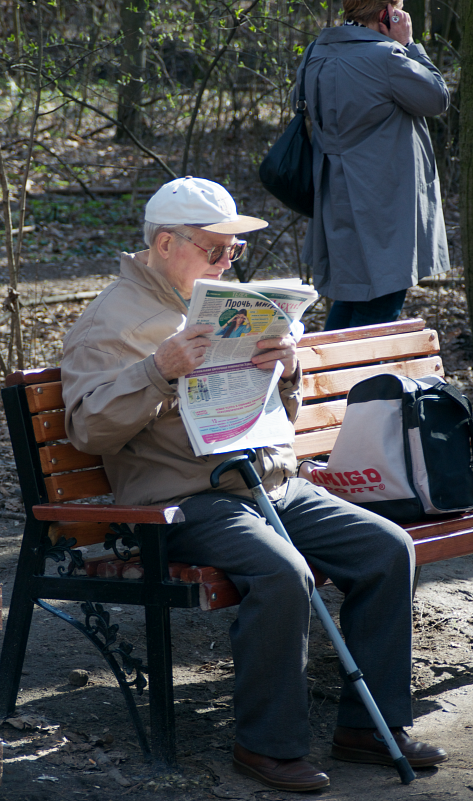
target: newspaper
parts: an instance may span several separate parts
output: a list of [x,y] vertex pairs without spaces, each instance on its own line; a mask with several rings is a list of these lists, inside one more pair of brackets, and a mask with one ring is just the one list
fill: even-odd
[[205,362],[191,374],[179,378],[179,394],[180,412],[195,454],[200,455],[236,451],[251,447],[272,446],[294,441],[294,428],[288,420],[279,395],[278,382],[284,368],[278,361],[273,371],[258,369],[251,361],[252,356],[262,352],[255,343],[265,339],[284,336],[290,333],[298,340],[303,333],[302,314],[318,297],[315,290],[295,278],[281,281],[258,282],[240,284],[211,280],[196,280],[187,316],[186,327],[197,323],[213,325],[214,331],[206,335],[212,344],[207,350]]

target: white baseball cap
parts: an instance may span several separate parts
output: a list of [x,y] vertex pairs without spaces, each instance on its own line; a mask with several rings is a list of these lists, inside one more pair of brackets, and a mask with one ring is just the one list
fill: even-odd
[[212,232],[224,234],[239,234],[257,230],[267,227],[268,223],[262,219],[238,214],[235,202],[227,190],[221,185],[206,179],[187,176],[164,184],[148,201],[145,212],[145,221],[160,225],[193,225]]

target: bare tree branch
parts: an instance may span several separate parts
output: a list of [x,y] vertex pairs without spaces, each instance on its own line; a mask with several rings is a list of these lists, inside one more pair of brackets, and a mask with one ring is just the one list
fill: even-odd
[[80,100],[69,93],[62,87],[56,83],[57,88],[63,96],[91,110],[106,119],[114,125],[123,129],[141,151],[145,153],[159,164],[166,173],[172,178],[178,178],[176,174],[166,163],[160,156],[152,151],[143,144],[124,123],[120,123],[119,121],[100,109],[87,102]]
[[0,146],[0,181],[2,188],[2,196],[3,212],[5,228],[5,239],[9,272],[10,284],[15,283],[15,265],[13,243],[13,229],[11,215],[11,207],[7,176],[2,153]]
[[106,123],[105,125],[101,126],[98,128],[92,130],[92,131],[81,134],[83,140],[84,139],[85,139],[93,136],[103,131],[111,128],[114,127],[114,123]]
[[95,196],[93,193],[81,179],[58,154],[55,153],[42,142],[38,140],[34,140],[34,144],[42,148],[49,154],[57,160],[67,171],[80,185],[86,194],[93,200],[95,200]]
[[[15,262],[16,274],[18,274],[23,238],[23,227],[25,219],[26,209],[26,189],[34,143],[34,138],[38,117],[41,100],[41,78],[43,54],[42,13],[40,2],[37,5],[38,27],[38,63],[35,107],[33,113],[30,130],[26,160],[23,176],[20,197],[20,209],[18,229],[19,229],[15,255]],[[19,365],[21,370],[23,368]]]
[[190,122],[187,131],[182,164],[182,175],[186,175],[191,141],[195,124],[200,107],[201,101],[209,79],[215,67],[228,48],[237,31],[242,25],[248,21],[248,13],[258,4],[259,0],[253,0],[250,6],[237,18],[232,12],[233,20],[233,26],[230,30],[225,43],[215,56],[208,68],[202,80],[200,88],[196,98]]
[[436,41],[442,43],[452,54],[460,63],[461,61],[461,56],[459,52],[453,47],[451,43],[444,38],[444,37],[437,33],[435,33],[434,36]]
[[67,101],[59,106],[58,106],[53,109],[43,112],[39,112],[36,116],[40,117],[55,113],[68,104],[71,101]]
[[51,85],[55,85],[57,81],[69,74],[76,66],[86,59],[90,58],[91,56],[100,51],[119,41],[120,37],[116,37],[115,39],[106,42],[102,45],[92,50],[88,50],[74,62],[67,67],[62,73],[52,78],[49,76],[42,76],[48,79],[42,88],[44,89]]
[[[290,227],[294,225],[301,219],[301,215],[298,215],[295,219],[291,219],[289,223],[281,230],[274,240],[270,244],[269,248],[263,248],[265,252],[257,264],[256,268],[254,269],[253,274],[260,268],[267,257],[269,255],[272,253],[273,249],[283,234],[288,231]],[[258,247],[262,247],[261,245]]]
[[327,14],[326,27],[332,27],[333,22],[332,5],[333,5],[332,0],[327,0]]

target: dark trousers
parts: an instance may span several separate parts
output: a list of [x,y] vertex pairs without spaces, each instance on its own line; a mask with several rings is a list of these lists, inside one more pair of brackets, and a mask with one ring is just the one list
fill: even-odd
[[324,330],[333,330],[386,323],[396,321],[401,313],[407,290],[407,289],[381,296],[369,301],[362,302],[340,301],[334,301],[326,322]]
[[[398,525],[329,495],[327,491],[301,479],[290,479],[285,499],[275,502],[276,509],[295,546],[285,542],[263,518],[254,503],[238,496],[214,492],[194,496],[181,504],[187,522],[169,526],[169,559],[211,565],[225,570],[242,595],[238,616],[230,630],[235,667],[236,740],[247,749],[276,758],[296,758],[309,752],[308,695],[306,673],[311,591],[314,583],[303,554],[346,595],[339,614],[345,640],[389,726],[411,725],[410,677],[411,659],[411,590],[415,551],[410,538]],[[339,710],[340,726],[368,727],[373,724],[350,681],[344,683]]]

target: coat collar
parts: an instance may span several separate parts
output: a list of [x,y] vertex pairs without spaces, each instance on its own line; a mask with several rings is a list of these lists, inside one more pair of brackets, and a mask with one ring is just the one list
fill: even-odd
[[316,42],[316,46],[323,45],[328,45],[342,43],[351,43],[357,41],[372,42],[370,41],[381,42],[388,44],[397,44],[394,40],[367,27],[351,26],[336,26],[338,27],[324,28],[318,37]]
[[140,251],[142,252],[129,254],[125,252],[121,254],[120,271],[120,276],[132,281],[157,294],[161,303],[167,307],[172,308],[181,313],[187,314],[187,309],[183,302],[179,299],[169,281],[160,273],[156,270],[152,269],[139,258],[147,259],[149,251]]

